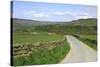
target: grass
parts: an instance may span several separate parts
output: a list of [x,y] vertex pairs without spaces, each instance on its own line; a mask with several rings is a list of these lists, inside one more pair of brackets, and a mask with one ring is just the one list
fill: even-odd
[[[29,65],[33,65],[48,64],[55,64],[59,62],[65,57],[68,52],[69,52],[70,48],[69,44],[68,44],[66,40],[63,44],[59,45],[58,45],[55,47],[51,49],[47,48],[33,48],[32,54],[29,55],[31,56],[27,56],[23,57],[25,56],[22,57],[22,56],[15,58],[13,58],[13,65],[16,66]],[[56,34],[52,34],[50,35],[46,32],[39,32],[39,34],[30,34],[29,32],[27,33],[14,33],[13,36],[13,42],[14,46],[13,44],[14,47],[16,43],[20,43],[18,44],[25,43],[32,43],[43,42],[47,42],[60,40],[64,39],[64,36]]]
[[34,65],[47,64],[55,64],[61,61],[66,55],[69,51],[70,49],[70,47],[67,42],[63,42],[65,43],[56,47],[51,50],[49,50],[46,48],[42,48],[36,49],[38,50],[34,52],[33,50],[33,53],[28,57],[21,57],[13,59],[13,62],[14,66],[25,65]]
[[[76,24],[70,23],[72,24],[67,24],[67,22],[61,25],[58,24],[54,25],[45,25],[33,26],[29,28],[28,26],[27,28],[27,24],[23,24],[26,26],[20,26],[20,24],[16,26],[12,27],[16,29],[17,30],[13,31],[17,33],[13,33],[13,46],[22,44],[23,43],[31,43],[46,42],[54,41],[58,40],[62,40],[64,37],[61,35],[57,35],[60,34],[76,34],[74,33],[78,34],[76,33],[81,34],[96,34],[96,20],[80,20],[76,21],[72,21]],[[51,49],[43,48],[37,48],[33,49],[36,50],[31,52],[33,53],[29,55],[31,56],[25,57],[21,57],[13,58],[13,65],[16,66],[29,65],[33,65],[48,64],[55,64],[62,60],[66,55],[69,52],[70,48],[69,44],[66,42],[64,42],[64,44],[57,46],[50,50]],[[94,42],[97,41],[96,36],[97,35],[77,35],[80,37],[76,37],[85,43],[92,48],[96,50],[97,50],[97,44]],[[46,32],[54,32],[59,34],[54,34],[50,35]],[[31,34],[32,31],[36,31],[40,34]],[[77,23],[75,22],[87,22],[83,24],[84,23],[80,24],[82,23]],[[86,26],[89,25],[91,26]],[[94,23],[91,23],[92,22]]]
[[97,40],[97,36],[95,35],[78,35],[82,38],[90,39],[94,40]]
[[[16,44],[25,43],[31,43],[44,42],[48,42],[53,41],[60,40],[64,38],[62,35],[52,34],[53,35],[48,35],[48,33],[44,32],[46,33],[40,32],[42,33],[37,34],[23,33],[14,33],[13,36],[13,44],[14,44],[18,43]],[[14,45],[14,46],[15,46],[16,45]]]
[[97,36],[95,35],[78,35],[77,39],[78,38],[79,39],[88,45],[88,46],[97,51]]

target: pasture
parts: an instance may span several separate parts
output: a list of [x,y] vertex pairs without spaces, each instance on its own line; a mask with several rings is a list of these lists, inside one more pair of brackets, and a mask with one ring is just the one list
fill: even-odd
[[[39,33],[41,32],[37,32],[37,34],[35,31],[35,34],[31,32],[32,33],[27,32],[29,33],[25,32],[27,33],[14,33],[13,36],[13,55],[14,53],[13,58],[13,62],[14,66],[26,65],[30,65],[30,64],[34,65],[41,64],[53,64],[58,63],[65,57],[68,52],[69,52],[70,48],[69,43],[68,45],[66,38],[65,40],[64,36],[58,34],[43,32]],[[27,45],[25,44],[29,43],[30,47]],[[38,45],[33,45],[35,44],[40,44]],[[31,46],[30,44],[31,42]],[[42,46],[41,44],[42,42]]]
[[95,50],[97,50],[97,35],[77,35],[76,37],[85,43],[90,47],[94,49]]
[[31,32],[32,33],[27,32],[25,33],[14,33],[13,36],[13,44],[17,45],[15,44],[26,43],[33,43],[46,42],[54,41],[63,39],[64,37],[62,35],[56,34],[51,34],[51,35],[46,32],[40,32],[42,33],[38,32],[35,34]]
[[[24,20],[20,19],[14,19],[17,20],[13,22],[13,45],[12,43],[13,49],[13,57],[12,55],[13,59],[13,65],[16,66],[29,65],[46,64],[55,64],[60,62],[68,53],[70,49],[69,42],[68,44],[67,39],[65,39],[64,35],[72,35],[76,37],[85,43],[90,47],[96,50],[97,50],[97,32],[96,19],[91,19],[85,20],[87,19],[82,20],[78,20],[70,22],[71,23],[66,22],[60,23],[61,22],[57,23],[57,22],[51,24],[51,22],[45,22],[45,23],[41,21],[40,22],[36,21],[31,21],[31,22],[28,20],[22,19]],[[89,22],[86,22],[87,21]]]

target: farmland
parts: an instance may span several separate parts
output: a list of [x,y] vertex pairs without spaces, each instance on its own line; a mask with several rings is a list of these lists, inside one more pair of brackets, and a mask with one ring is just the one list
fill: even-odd
[[13,40],[14,44],[19,43],[33,43],[42,42],[46,42],[58,40],[65,38],[61,35],[54,34],[50,34],[45,32],[38,33],[40,32],[35,33],[37,32],[32,32],[28,33],[14,33],[13,36],[14,42]]
[[64,36],[67,35],[72,35],[76,37],[85,43],[90,47],[96,50],[97,50],[97,27],[96,20],[98,19],[93,19],[94,18],[90,19],[81,19],[69,22],[48,22],[31,20],[21,19],[11,19],[13,20],[12,24],[13,24],[13,42],[13,65],[15,66],[24,65],[28,65],[47,64],[52,64],[59,63],[66,55],[69,52],[70,48],[69,44]]
[[36,50],[31,52],[34,52],[30,55],[25,57],[21,56],[23,57],[14,58],[13,61],[14,65],[25,65],[34,64],[32,65],[41,64],[53,64],[57,63],[65,57],[66,53],[68,53],[69,49],[69,46],[65,44],[67,44],[65,41],[65,43],[52,49],[53,50],[49,50],[46,48],[38,48],[33,50]]
[[95,35],[76,35],[76,37],[85,43],[90,47],[94,49],[95,50],[97,50],[97,36]]
[[[52,64],[57,63],[64,58],[69,51],[70,47],[67,42],[67,40],[63,37],[65,36],[54,34],[43,33],[45,32],[42,33],[42,31],[40,34],[36,34],[22,33],[14,33],[13,37],[14,39],[13,44],[14,42],[13,55],[14,53],[13,58],[13,62],[15,66],[18,65],[16,66],[20,65],[24,65],[35,64],[33,65],[40,64]],[[28,46],[26,45],[30,45],[31,47],[31,48]],[[41,44],[42,42],[42,46]],[[28,43],[30,44],[27,44]],[[34,45],[35,44],[37,45]]]

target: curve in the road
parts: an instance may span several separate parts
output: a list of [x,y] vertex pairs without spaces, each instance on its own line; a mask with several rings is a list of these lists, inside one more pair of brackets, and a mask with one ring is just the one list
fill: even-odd
[[59,63],[74,63],[79,62],[77,63],[82,62],[92,62],[97,61],[97,52],[91,48],[89,47],[85,44],[79,40],[74,37],[74,36],[69,35],[67,36],[66,37],[71,47],[69,54]]

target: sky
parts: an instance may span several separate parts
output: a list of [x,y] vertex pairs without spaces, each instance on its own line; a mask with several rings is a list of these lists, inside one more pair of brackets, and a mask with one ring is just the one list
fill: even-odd
[[80,19],[95,18],[97,18],[97,8],[96,6],[82,5],[70,4],[66,4],[50,3],[37,2],[25,1],[13,1],[13,12],[12,10],[13,16],[11,17],[15,18],[28,19],[42,21],[70,21]]

